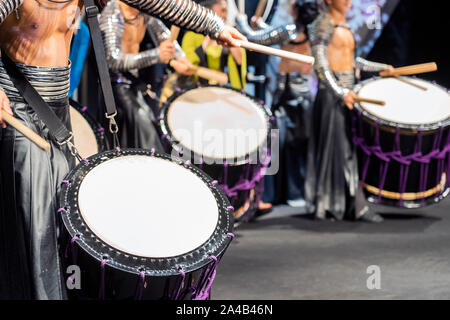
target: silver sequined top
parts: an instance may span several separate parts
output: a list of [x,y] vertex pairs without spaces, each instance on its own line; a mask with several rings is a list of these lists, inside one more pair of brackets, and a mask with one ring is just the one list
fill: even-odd
[[[337,96],[344,97],[352,88],[354,84],[354,72],[339,72],[333,73],[329,67],[328,58],[328,47],[334,32],[335,25],[327,13],[322,13],[310,26],[310,39],[312,47],[312,53],[316,60],[315,65],[315,69],[321,81],[321,84],[326,86],[334,92]],[[388,65],[368,61],[360,57],[356,57],[354,67],[364,71],[375,72],[384,70]]]
[[259,44],[269,46],[278,44],[282,44],[288,41],[296,39],[298,35],[297,30],[295,24],[291,24],[283,26],[279,26],[271,27],[266,24],[259,24],[259,30],[253,30],[249,25],[246,16],[242,15],[238,15],[236,18],[236,24],[238,29],[247,37],[249,41]]
[[[70,65],[61,67],[39,67],[16,63],[20,71],[46,102],[59,101],[67,98],[70,86]],[[11,101],[23,102],[24,101],[7,74],[0,56],[0,88],[5,91],[6,94]]]
[[[121,47],[125,21],[121,13],[120,8],[116,0],[112,0],[106,6],[99,17],[99,22],[106,51],[106,55],[109,66],[112,71],[131,71],[147,67],[156,64],[160,62],[160,53],[158,48],[148,50],[134,54],[129,54],[123,53]],[[153,40],[156,45],[170,38],[170,32],[166,26],[159,19],[149,16],[145,16],[145,21],[147,29]],[[175,58],[186,56],[177,42],[175,45],[176,49]]]
[[204,7],[191,0],[122,0],[127,4],[142,11],[147,14],[161,18],[173,23],[178,26],[198,33],[207,34],[216,40],[225,27],[224,21],[216,14],[211,10]]

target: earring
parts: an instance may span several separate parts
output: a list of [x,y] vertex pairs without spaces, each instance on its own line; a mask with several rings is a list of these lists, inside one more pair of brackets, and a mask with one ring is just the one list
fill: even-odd
[[20,18],[19,13],[17,8],[15,11],[16,19],[19,20]]

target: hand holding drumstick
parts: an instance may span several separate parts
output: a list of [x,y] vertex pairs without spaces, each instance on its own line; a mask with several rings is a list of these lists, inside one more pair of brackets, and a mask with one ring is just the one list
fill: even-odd
[[10,107],[9,100],[3,90],[0,90],[0,124],[2,128],[6,128],[6,122],[13,127],[31,141],[37,145],[37,146],[46,151],[49,151],[51,147],[49,143],[30,129],[30,128],[26,127],[23,123],[13,117],[13,113]]

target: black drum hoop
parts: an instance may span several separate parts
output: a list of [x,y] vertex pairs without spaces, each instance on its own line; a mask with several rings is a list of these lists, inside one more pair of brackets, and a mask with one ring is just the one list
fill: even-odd
[[[80,163],[75,169],[71,171],[62,184],[60,195],[60,213],[66,230],[78,246],[99,262],[106,260],[106,265],[120,270],[138,275],[143,271],[150,276],[158,276],[163,277],[179,275],[180,269],[187,273],[201,269],[211,263],[211,256],[220,257],[228,247],[232,239],[231,233],[233,229],[233,223],[232,208],[226,196],[213,179],[194,166],[187,164],[181,159],[143,149],[121,149],[119,155],[117,151],[108,151],[95,155]],[[111,246],[102,240],[88,227],[79,211],[78,194],[80,186],[85,177],[92,169],[105,162],[116,158],[134,155],[155,157],[175,163],[189,170],[202,180],[209,188],[215,197],[219,211],[219,218],[214,233],[203,245],[185,254],[173,257],[158,258],[144,257],[129,254]]]
[[105,129],[87,112],[87,108],[82,106],[77,102],[72,99],[69,99],[69,105],[79,112],[88,123],[94,132],[98,147],[98,151],[99,153],[105,151],[109,149],[107,140],[105,134]]
[[[174,149],[182,156],[184,150],[188,150],[194,157],[194,159],[204,159],[206,164],[213,163],[227,163],[230,165],[243,165],[248,163],[249,159],[256,159],[262,146],[258,146],[257,150],[251,153],[241,157],[227,158],[214,158],[198,154],[192,150],[182,142],[177,140],[172,133],[168,121],[168,113],[175,100],[189,91],[201,88],[217,88],[229,90],[240,94],[250,99],[255,105],[263,111],[266,119],[266,124],[268,129],[266,141],[267,147],[270,151],[270,143],[271,129],[276,128],[275,118],[269,108],[265,105],[263,101],[259,101],[254,97],[241,90],[226,86],[214,85],[192,85],[183,90],[175,90],[174,94],[164,103],[159,116],[158,119],[163,137],[170,145]],[[176,150],[175,145],[182,145],[183,150]]]
[[[355,110],[363,115],[364,119],[372,125],[372,126],[377,123],[380,128],[385,131],[391,132],[395,132],[396,128],[400,129],[401,133],[409,135],[413,134],[414,136],[418,132],[426,132],[431,134],[438,130],[442,127],[443,128],[450,126],[450,117],[446,118],[445,120],[430,124],[409,124],[399,123],[380,118],[379,118],[365,110],[359,103],[355,103]],[[366,84],[383,79],[383,77],[375,77],[363,81],[357,84],[354,88],[355,93],[359,93],[359,92]],[[432,84],[438,87],[448,93],[447,89],[442,86],[437,84]],[[420,79],[421,81],[430,82],[426,80]]]

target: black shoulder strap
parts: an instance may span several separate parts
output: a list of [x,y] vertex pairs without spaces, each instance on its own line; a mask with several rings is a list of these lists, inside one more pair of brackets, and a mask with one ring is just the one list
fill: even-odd
[[72,134],[66,127],[63,122],[59,119],[53,111],[29,82],[21,72],[16,65],[2,49],[1,54],[2,60],[9,77],[19,92],[25,100],[36,113],[40,120],[43,121],[48,128],[50,133],[60,145],[67,143],[71,140]]
[[111,120],[117,113],[110,77],[109,70],[106,59],[106,55],[99,24],[97,17],[99,13],[98,7],[95,5],[94,0],[84,0],[86,16],[91,36],[92,45],[94,50],[98,71],[106,109],[106,117]]

